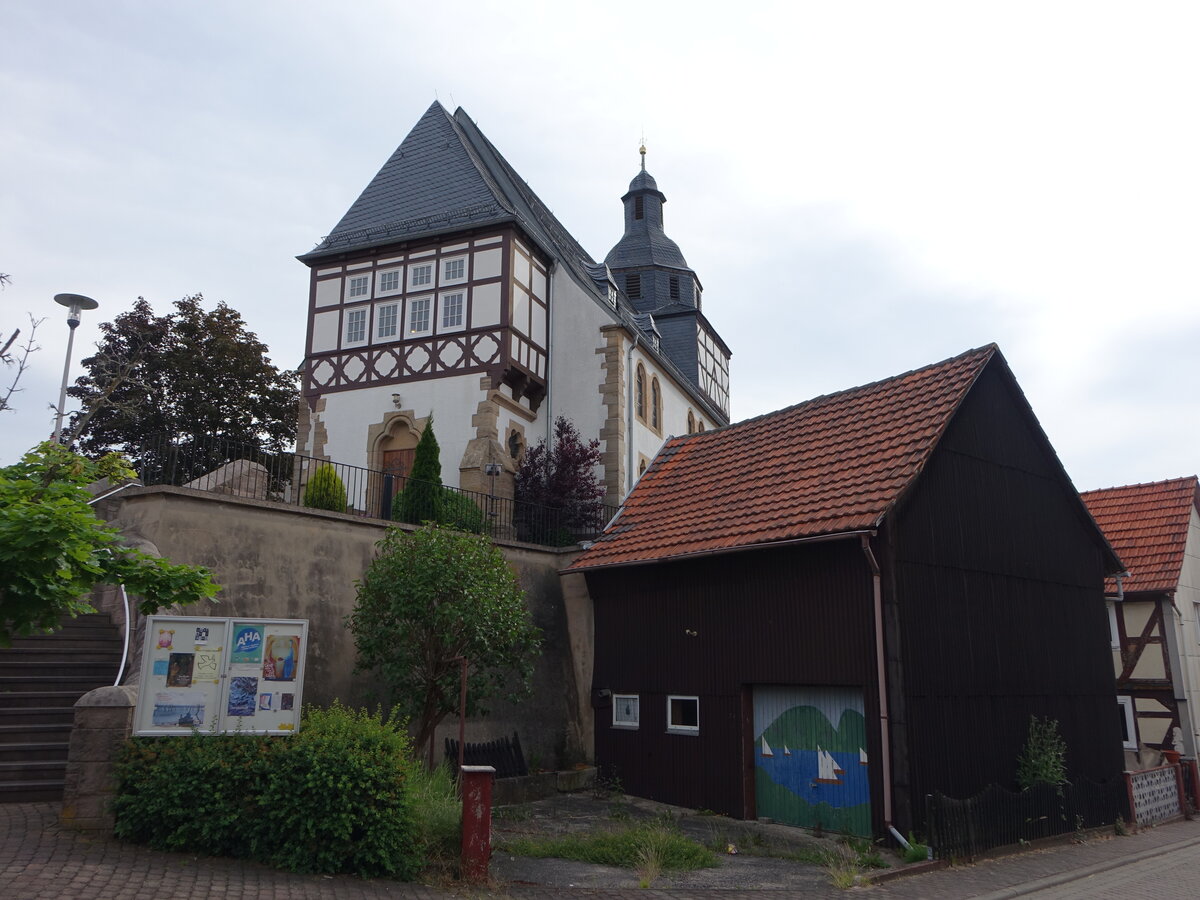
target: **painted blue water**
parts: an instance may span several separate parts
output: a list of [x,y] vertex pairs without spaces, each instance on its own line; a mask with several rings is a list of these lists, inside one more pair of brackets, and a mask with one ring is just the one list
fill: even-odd
[[764,770],[771,780],[813,805],[823,802],[834,808],[850,807],[869,802],[868,766],[860,765],[858,753],[832,753],[834,760],[844,772],[840,777],[842,784],[819,784],[815,782],[818,774],[818,753],[814,750],[799,750],[793,749],[790,756],[785,756],[778,749],[773,757],[765,757],[756,751],[756,765]]

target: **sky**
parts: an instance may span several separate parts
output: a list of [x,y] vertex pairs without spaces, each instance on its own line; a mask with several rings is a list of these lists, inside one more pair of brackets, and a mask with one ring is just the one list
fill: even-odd
[[1187,475],[1200,471],[1200,115],[1199,4],[1178,2],[757,2],[463,2],[439,4],[379,0],[168,3],[76,0],[8,0],[1,5],[0,270],[12,278],[0,295],[0,331],[29,330],[28,315],[44,319],[13,411],[0,413],[0,465],[12,462],[51,432],[69,329],[54,294],[75,291],[100,301],[76,332],[74,378],[106,322],[144,296],[162,314],[181,296],[198,293],[238,309],[281,367],[298,367],[304,354],[308,269],[295,259],[327,234],[431,103],[463,108],[594,258],[601,259],[622,235],[621,197],[639,166],[638,146],[645,138],[648,168],[667,197],[665,226],[704,285],[704,312],[732,349],[731,410],[734,421],[932,363],[992,341],[998,343],[1070,476],[1080,490]]

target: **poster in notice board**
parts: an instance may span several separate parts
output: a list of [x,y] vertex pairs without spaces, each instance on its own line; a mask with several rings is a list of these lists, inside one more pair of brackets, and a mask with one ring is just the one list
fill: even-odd
[[206,734],[240,731],[248,733],[289,734],[298,731],[307,647],[307,620],[152,616],[147,619],[134,732],[139,735]]

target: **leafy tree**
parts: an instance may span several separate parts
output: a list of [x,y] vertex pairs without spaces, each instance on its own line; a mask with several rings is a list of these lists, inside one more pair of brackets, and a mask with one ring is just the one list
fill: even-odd
[[242,443],[259,446],[269,452],[279,452],[294,439],[298,395],[295,372],[281,372],[267,359],[267,347],[248,331],[240,314],[223,303],[206,312],[199,294],[175,301],[173,313],[157,317],[148,303],[140,296],[133,309],[100,326],[102,333],[96,354],[81,361],[86,372],[67,393],[82,402],[84,412],[73,417],[68,434],[82,452],[92,456],[117,449],[124,452],[140,466],[148,462],[164,463],[160,455],[146,449],[147,439],[161,436],[178,441],[182,457],[216,448],[180,474],[181,481],[228,461],[228,445]]
[[508,686],[511,700],[527,694],[541,633],[531,622],[517,578],[496,548],[484,537],[432,525],[411,532],[390,527],[357,588],[356,606],[345,622],[354,635],[358,656],[356,670],[375,674],[388,702],[415,723],[417,747],[424,747],[443,717],[459,708],[460,657],[468,659],[467,715],[486,715],[486,702]]
[[303,503],[304,507],[345,512],[347,505],[347,492],[342,480],[332,465],[322,465],[312,475],[305,489]]
[[441,476],[440,450],[433,428],[433,416],[431,412],[416,447],[412,467],[405,482],[404,489],[393,502],[394,517],[400,521],[415,524],[426,522],[441,522],[443,490]]
[[1040,783],[1059,785],[1066,782],[1066,744],[1058,730],[1058,723],[1056,719],[1031,716],[1027,742],[1018,759],[1017,781],[1023,790]]
[[548,448],[544,439],[528,450],[516,474],[515,491],[517,502],[530,505],[517,509],[529,538],[545,543],[564,544],[573,542],[575,533],[595,529],[602,525],[601,518],[605,488],[597,472],[601,459],[598,439],[584,442],[574,425],[566,417],[558,416],[554,424],[554,445]]
[[117,531],[97,518],[88,502],[93,498],[85,486],[105,476],[114,481],[130,479],[134,472],[115,453],[96,461],[87,460],[57,445],[45,443],[15,464],[0,469],[0,646],[8,646],[14,636],[53,630],[61,617],[96,611],[85,598],[96,584],[124,584],[129,592],[143,597],[137,608],[147,615],[165,606],[194,603],[213,596],[218,589],[204,568],[171,564],[167,561],[124,546]]

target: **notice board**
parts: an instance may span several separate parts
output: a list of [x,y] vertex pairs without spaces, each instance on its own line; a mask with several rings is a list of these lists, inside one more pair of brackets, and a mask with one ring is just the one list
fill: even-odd
[[147,616],[134,729],[136,735],[207,734],[234,732],[265,734],[291,734],[299,729],[306,663],[308,620],[163,616]]

